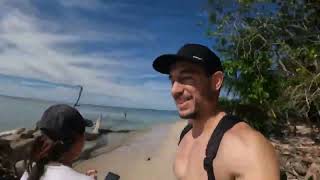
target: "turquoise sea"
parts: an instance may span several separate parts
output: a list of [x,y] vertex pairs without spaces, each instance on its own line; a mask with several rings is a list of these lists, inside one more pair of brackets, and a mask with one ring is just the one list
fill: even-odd
[[[115,130],[120,130],[124,129],[129,130],[134,130],[143,129],[155,124],[169,122],[173,122],[179,119],[177,112],[173,111],[158,110],[146,109],[139,109],[120,107],[104,106],[81,104],[77,108],[85,118],[95,121],[101,114],[102,118],[102,128],[109,128]],[[51,105],[58,103],[56,102],[47,101],[25,98],[20,98],[16,97],[4,96],[0,95],[0,132],[21,127],[33,128],[37,120],[41,118],[43,111]]]

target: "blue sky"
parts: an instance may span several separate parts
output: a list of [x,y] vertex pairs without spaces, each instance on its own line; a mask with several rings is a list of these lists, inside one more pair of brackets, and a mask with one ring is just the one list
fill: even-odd
[[113,0],[52,0],[48,1],[38,0],[1,0],[0,5],[0,94],[15,96],[29,97],[61,101],[75,101],[77,94],[77,85],[81,85],[85,88],[80,103],[98,104],[129,107],[163,109],[175,109],[170,93],[170,85],[167,77],[157,73],[152,68],[152,60],[163,53],[174,53],[185,43],[192,42],[212,46],[212,41],[205,36],[206,27],[197,25],[201,22],[206,22],[207,18],[203,10],[207,0],[166,0],[160,1],[142,0],[138,1],[130,0],[117,1]]

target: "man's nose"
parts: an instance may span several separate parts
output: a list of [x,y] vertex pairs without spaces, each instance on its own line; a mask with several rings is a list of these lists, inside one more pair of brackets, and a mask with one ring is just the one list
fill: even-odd
[[172,85],[171,89],[171,93],[174,98],[182,94],[183,92],[183,85],[177,81],[175,81]]

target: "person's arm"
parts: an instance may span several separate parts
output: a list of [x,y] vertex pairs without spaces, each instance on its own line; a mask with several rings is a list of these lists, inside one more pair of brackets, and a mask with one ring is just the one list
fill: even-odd
[[279,162],[275,151],[274,148],[269,141],[260,134],[260,133],[255,132],[252,134],[248,136],[253,136],[248,138],[250,141],[248,147],[248,157],[247,159],[249,163],[247,168],[244,169],[244,170],[238,179],[249,180],[279,180],[280,178],[280,171]]
[[249,127],[245,127],[243,128],[239,128],[230,133],[226,133],[227,136],[223,143],[225,144],[223,149],[229,154],[228,159],[228,163],[236,180],[280,180],[280,170],[278,158],[273,146],[263,135]]

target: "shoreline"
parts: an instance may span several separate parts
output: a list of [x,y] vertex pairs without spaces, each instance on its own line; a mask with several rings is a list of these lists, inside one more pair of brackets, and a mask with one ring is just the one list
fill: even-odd
[[98,172],[98,179],[104,179],[108,172],[119,174],[122,180],[129,179],[137,179],[141,180],[160,179],[173,180],[175,179],[172,168],[176,149],[180,132],[187,122],[182,120],[172,123],[167,123],[155,125],[149,129],[127,134],[130,136],[120,145],[110,151],[101,153],[95,156],[77,163],[73,166],[78,172],[84,173],[90,169],[96,169]]
[[[155,124],[150,127],[146,127],[142,129],[125,132],[110,132],[105,134],[101,134],[98,138],[94,140],[86,141],[82,152],[77,160],[72,164],[76,169],[83,173],[85,173],[87,169],[98,169],[101,174],[99,179],[104,179],[105,175],[110,171],[123,175],[121,171],[130,165],[136,165],[130,161],[143,161],[149,158],[153,163],[153,157],[159,156],[155,152],[163,147],[163,144],[168,137],[173,137],[176,146],[176,136],[171,135],[171,129],[179,122],[175,121],[176,122],[167,122],[159,124]],[[1,164],[5,163],[16,164],[18,178],[24,171],[22,160],[28,156],[30,148],[35,138],[41,134],[35,129],[18,128],[1,132],[0,143],[2,149],[0,153],[0,160]],[[108,167],[104,167],[105,162],[119,162],[123,163],[118,168]],[[141,167],[140,174],[142,178],[144,175],[145,167]],[[14,173],[14,169],[7,169],[5,173]],[[98,163],[94,162],[90,162],[98,160],[102,158],[102,162]],[[113,157],[120,157],[120,160],[113,160]],[[7,157],[6,161],[3,157]],[[107,161],[103,159],[107,157]],[[132,179],[130,175],[128,179]],[[125,150],[124,152],[118,152]],[[125,172],[131,172],[126,170]],[[122,177],[121,179],[126,179]],[[137,179],[142,179],[138,177]]]
[[[94,169],[98,170],[98,179],[104,179],[108,172],[112,172],[120,175],[122,179],[140,179],[138,180],[161,179],[174,180],[173,167],[174,156],[176,151],[181,130],[185,127],[188,121],[178,120],[179,121],[157,124],[147,128],[125,133],[108,133],[93,141],[86,141],[86,146],[81,156],[73,165],[76,170],[83,173],[90,169]],[[320,177],[320,142],[311,137],[311,127],[302,126],[296,126],[296,135],[291,134],[287,129],[283,131],[285,135],[280,137],[270,137],[269,140],[275,148],[279,158],[282,174],[286,175],[288,180],[299,179],[312,176],[316,177]],[[0,151],[0,162],[14,161],[22,158],[26,153],[29,146],[37,132],[23,128],[6,131],[1,133],[0,144],[3,149]],[[17,165],[18,174],[23,172],[21,160]],[[7,169],[4,173],[14,173],[13,170]]]
[[106,154],[126,144],[126,143],[130,143],[135,137],[138,137],[147,132],[150,131],[150,128],[145,128],[147,129],[135,130],[130,132],[124,133],[111,133],[103,134],[96,140],[90,141],[86,141],[85,145],[82,152],[79,157],[73,164],[73,166],[76,166],[87,160],[97,157],[101,155]]
[[[133,179],[146,180],[160,180],[164,179],[169,180],[174,180],[175,178],[173,171],[173,167],[175,154],[178,144],[178,139],[181,131],[188,122],[180,120],[174,123],[170,123],[153,126],[151,129],[144,132],[140,132],[119,147],[107,153],[102,154],[82,162],[76,165],[75,169],[84,174],[88,169],[94,169],[98,170],[98,179],[104,179],[108,172],[119,174],[122,180],[129,180]],[[281,175],[286,177],[287,180],[302,179],[308,179],[312,176],[315,180],[320,177],[320,142],[314,141],[310,135],[311,129],[305,126],[297,126],[298,130],[296,136],[288,134],[282,137],[272,137],[268,138],[269,142],[273,145],[278,156],[280,165]]]

